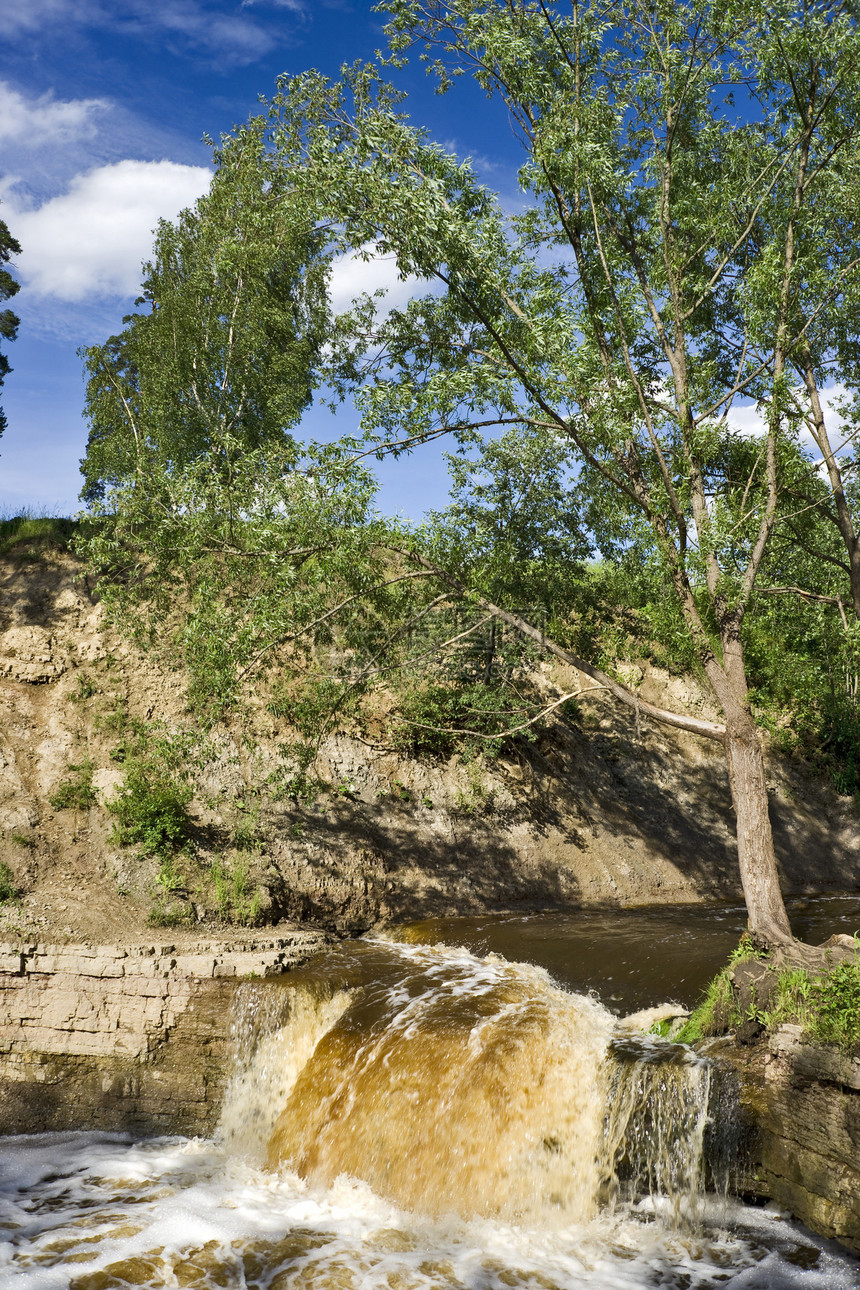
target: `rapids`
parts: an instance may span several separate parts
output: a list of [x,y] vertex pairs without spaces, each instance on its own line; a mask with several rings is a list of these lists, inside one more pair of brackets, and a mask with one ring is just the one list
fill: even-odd
[[743,1163],[731,1158],[730,1115],[719,1111],[711,1066],[687,1050],[648,1037],[630,1038],[596,996],[563,989],[545,969],[457,946],[424,944],[419,939],[350,942],[276,981],[246,983],[237,991],[235,1066],[216,1141],[173,1138],[136,1142],[122,1135],[79,1133],[9,1138],[0,1143],[0,1286],[9,1290],[116,1290],[129,1286],[256,1290],[586,1290],[693,1289],[722,1286],[748,1290],[860,1290],[858,1261],[770,1210],[746,1206],[725,1194],[725,1179]]

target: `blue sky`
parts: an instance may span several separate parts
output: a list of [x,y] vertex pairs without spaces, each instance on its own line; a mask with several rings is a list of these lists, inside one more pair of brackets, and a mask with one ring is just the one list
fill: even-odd
[[[9,424],[0,446],[0,513],[11,514],[25,505],[67,515],[78,509],[79,463],[86,443],[81,366],[76,350],[116,332],[136,296],[141,262],[149,253],[153,225],[192,203],[208,183],[209,152],[201,140],[205,132],[216,137],[257,109],[257,95],[271,93],[277,74],[316,67],[334,76],[342,62],[369,57],[384,44],[381,18],[365,0],[35,0],[19,0],[4,13],[0,81],[0,212],[23,249],[13,268],[23,288],[11,304],[22,320],[18,341],[4,348],[14,369],[0,393]],[[504,118],[488,110],[479,90],[464,85],[455,96],[438,97],[418,65],[404,72],[413,118],[453,151],[474,158],[486,181],[513,197],[518,148]],[[380,468],[382,507],[416,517],[445,498],[447,476],[438,444]],[[382,265],[345,267],[336,284],[343,295],[393,281],[389,268]],[[354,417],[344,408],[333,427],[328,413],[310,412],[306,431],[317,437],[353,430]]]

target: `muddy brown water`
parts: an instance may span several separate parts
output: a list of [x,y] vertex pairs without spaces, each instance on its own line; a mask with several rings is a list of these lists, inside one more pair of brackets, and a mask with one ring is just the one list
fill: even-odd
[[[744,911],[722,907],[438,920],[339,945],[279,980],[245,982],[236,992],[234,1069],[215,1140],[165,1138],[136,1143],[128,1134],[82,1133],[36,1135],[0,1141],[0,1289],[5,1290],[178,1290],[657,1290],[860,1290],[859,1262],[775,1212],[735,1201],[718,1185],[721,1137],[711,1063],[687,1048],[619,1029],[617,1015],[672,999],[689,1006],[740,938]],[[860,921],[860,898],[832,898],[794,907],[794,929],[807,940],[854,929]]]
[[[691,1009],[737,945],[746,925],[746,910],[740,906],[693,906],[520,915],[504,915],[431,919],[400,928],[395,934],[412,943],[459,945],[478,955],[492,953],[545,968],[561,986],[572,992],[595,993],[610,1011],[622,1014],[669,1001]],[[795,937],[815,945],[836,933],[854,934],[860,927],[860,895],[851,894],[788,902],[789,915]]]

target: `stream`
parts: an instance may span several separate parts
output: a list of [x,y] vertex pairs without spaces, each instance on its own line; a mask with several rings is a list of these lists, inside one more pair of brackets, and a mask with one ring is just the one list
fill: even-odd
[[[643,1290],[647,1287],[842,1290],[860,1289],[860,1262],[766,1206],[746,1204],[729,1194],[729,1181],[744,1176],[728,1105],[711,1064],[687,1049],[618,1028],[618,1015],[671,1000],[688,1007],[737,941],[744,919],[740,909],[697,909],[442,919],[343,944],[283,978],[240,985],[233,1022],[236,1056],[216,1138],[134,1140],[126,1135],[87,1132],[13,1137],[0,1141],[0,1286],[7,1290],[113,1290],[128,1286],[255,1290]],[[810,939],[858,927],[860,900],[828,899],[791,911],[796,931]]]

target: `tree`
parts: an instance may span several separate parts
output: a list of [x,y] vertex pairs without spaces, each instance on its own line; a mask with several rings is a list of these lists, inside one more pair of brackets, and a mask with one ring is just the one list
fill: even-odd
[[[11,235],[5,222],[0,219],[0,301],[9,299],[19,291],[20,285],[5,266],[13,255],[21,253],[21,247],[15,238]],[[0,310],[0,336],[11,341],[16,338],[20,320],[9,308]],[[4,354],[0,351],[0,388],[11,369],[8,360]],[[0,406],[0,436],[5,430],[8,422]]]
[[124,332],[83,351],[88,379],[86,409],[91,427],[83,470],[85,502],[101,502],[113,487],[171,475],[202,459],[228,476],[243,452],[286,442],[288,428],[297,423],[313,392],[315,364],[326,318],[325,261],[319,256],[320,240],[310,221],[294,206],[276,174],[270,176],[252,132],[216,151],[217,170],[209,192],[174,222],[158,223],[152,260],[144,266],[143,294],[137,303],[148,310],[126,317]]
[[[841,308],[855,284],[853,260],[819,255],[812,273],[805,251],[845,214],[851,188],[860,68],[857,25],[848,7],[824,2],[769,6],[632,0],[627,4],[555,6],[544,0],[390,0],[393,61],[422,45],[445,90],[467,72],[505,106],[525,146],[521,184],[531,204],[510,218],[471,171],[408,124],[376,67],[353,68],[334,86],[315,73],[281,81],[270,106],[265,145],[293,193],[329,232],[333,252],[377,247],[396,258],[399,271],[433,283],[436,291],[354,335],[351,355],[365,430],[379,451],[488,424],[548,429],[568,442],[571,462],[598,482],[616,514],[638,513],[648,530],[686,635],[725,717],[720,727],[652,708],[654,717],[718,740],[724,748],[736,814],[740,870],[752,929],[775,942],[791,937],[777,878],[761,743],[751,711],[744,659],[744,625],[780,507],[786,464],[795,459],[799,417],[790,377],[815,320]],[[766,427],[744,476],[724,468],[739,442],[726,417],[738,396],[752,397],[766,408]],[[518,617],[451,571],[435,565],[437,574],[511,622]],[[637,697],[603,677],[631,705]]]

